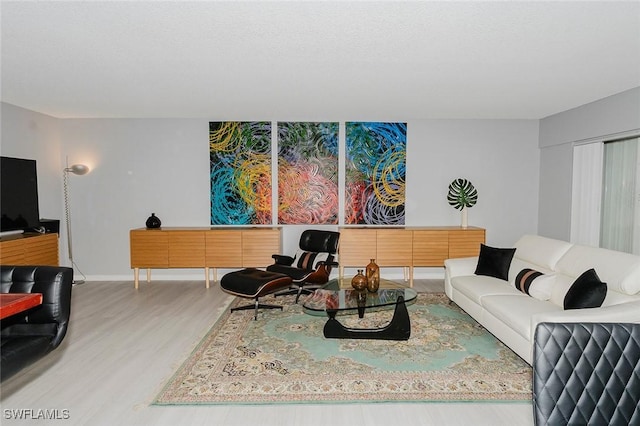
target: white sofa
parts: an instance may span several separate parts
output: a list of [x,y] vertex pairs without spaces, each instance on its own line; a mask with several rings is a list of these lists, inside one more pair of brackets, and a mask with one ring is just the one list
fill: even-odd
[[[640,257],[621,252],[572,244],[567,242],[533,235],[525,235],[513,246],[516,250],[509,268],[508,281],[484,275],[474,275],[479,257],[451,259],[445,260],[445,291],[448,297],[527,362],[532,363],[533,338],[537,324],[543,322],[623,322],[640,323]],[[607,294],[601,307],[564,310],[563,304],[565,295],[577,277],[593,267],[601,280],[607,283]],[[545,273],[536,290],[536,297],[532,297],[516,288],[514,282],[517,274],[526,267]]]

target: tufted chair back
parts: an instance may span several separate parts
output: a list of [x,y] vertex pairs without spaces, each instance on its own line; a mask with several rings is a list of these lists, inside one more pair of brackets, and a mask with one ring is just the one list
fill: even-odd
[[540,323],[536,329],[535,335],[533,369],[533,397],[534,421],[536,425],[640,425],[640,324],[622,323]]

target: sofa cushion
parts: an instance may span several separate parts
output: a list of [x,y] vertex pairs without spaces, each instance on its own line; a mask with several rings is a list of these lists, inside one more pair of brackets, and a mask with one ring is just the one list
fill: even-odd
[[517,275],[515,281],[515,288],[539,300],[545,301],[550,299],[553,286],[555,279],[555,274],[545,274],[530,268],[523,268]]
[[48,353],[52,349],[51,344],[51,336],[38,335],[34,336],[2,336],[0,339],[0,379],[3,381],[10,377]]
[[538,313],[559,311],[563,309],[547,302],[524,296],[502,295],[491,295],[482,297],[482,307],[489,313],[506,324],[524,338],[530,341],[531,335],[531,316]]
[[514,295],[522,297],[527,297],[504,281],[488,276],[461,276],[455,277],[451,280],[451,284],[454,289],[476,303],[481,305],[481,298],[487,295]]
[[589,269],[579,276],[569,289],[564,298],[564,309],[596,308],[601,306],[606,296],[607,290],[607,284],[601,281],[594,269]]
[[525,235],[518,240],[514,246],[516,249],[515,258],[523,260],[534,265],[538,265],[545,270],[554,270],[557,263],[562,257],[572,246],[572,244],[564,241],[533,235]]
[[635,302],[640,301],[640,294],[634,295],[629,295],[622,293],[614,291],[607,291],[607,294],[603,303],[602,306],[610,306],[624,303]]
[[630,254],[601,248],[577,245],[574,245],[559,261],[556,268],[557,271],[575,278],[588,269],[594,268],[602,281],[606,282],[609,290],[617,291],[628,295],[632,295],[640,293],[640,256]]
[[482,275],[494,277],[506,281],[508,280],[510,264],[515,252],[515,248],[497,248],[488,246],[481,244],[480,252],[477,265],[475,272],[476,275]]
[[549,301],[560,308],[564,309],[564,299],[569,289],[577,277],[572,277],[560,273],[556,273],[556,278],[553,286],[552,291],[551,297]]

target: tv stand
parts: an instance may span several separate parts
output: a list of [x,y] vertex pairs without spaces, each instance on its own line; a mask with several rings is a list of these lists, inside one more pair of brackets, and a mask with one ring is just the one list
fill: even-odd
[[0,237],[0,264],[5,265],[28,265],[59,266],[58,233],[43,234],[37,233],[21,233]]

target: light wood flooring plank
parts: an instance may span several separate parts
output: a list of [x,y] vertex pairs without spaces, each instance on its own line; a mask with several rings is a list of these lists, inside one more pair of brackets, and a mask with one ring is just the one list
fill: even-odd
[[[251,424],[284,426],[295,425],[404,425],[533,425],[531,404],[513,403],[482,404],[460,403],[323,404],[319,405],[296,404],[264,406],[150,406],[151,402],[162,386],[189,355],[232,299],[213,282],[210,289],[205,289],[203,281],[140,282],[140,290],[134,290],[132,282],[91,282],[74,287],[70,328],[61,346],[47,357],[2,384],[0,400],[2,425],[50,424],[41,420],[24,421],[7,418],[7,409],[48,409],[69,410],[70,420],[54,422],[67,425],[245,425]],[[415,286],[418,291],[443,291],[442,280],[416,280]]]

